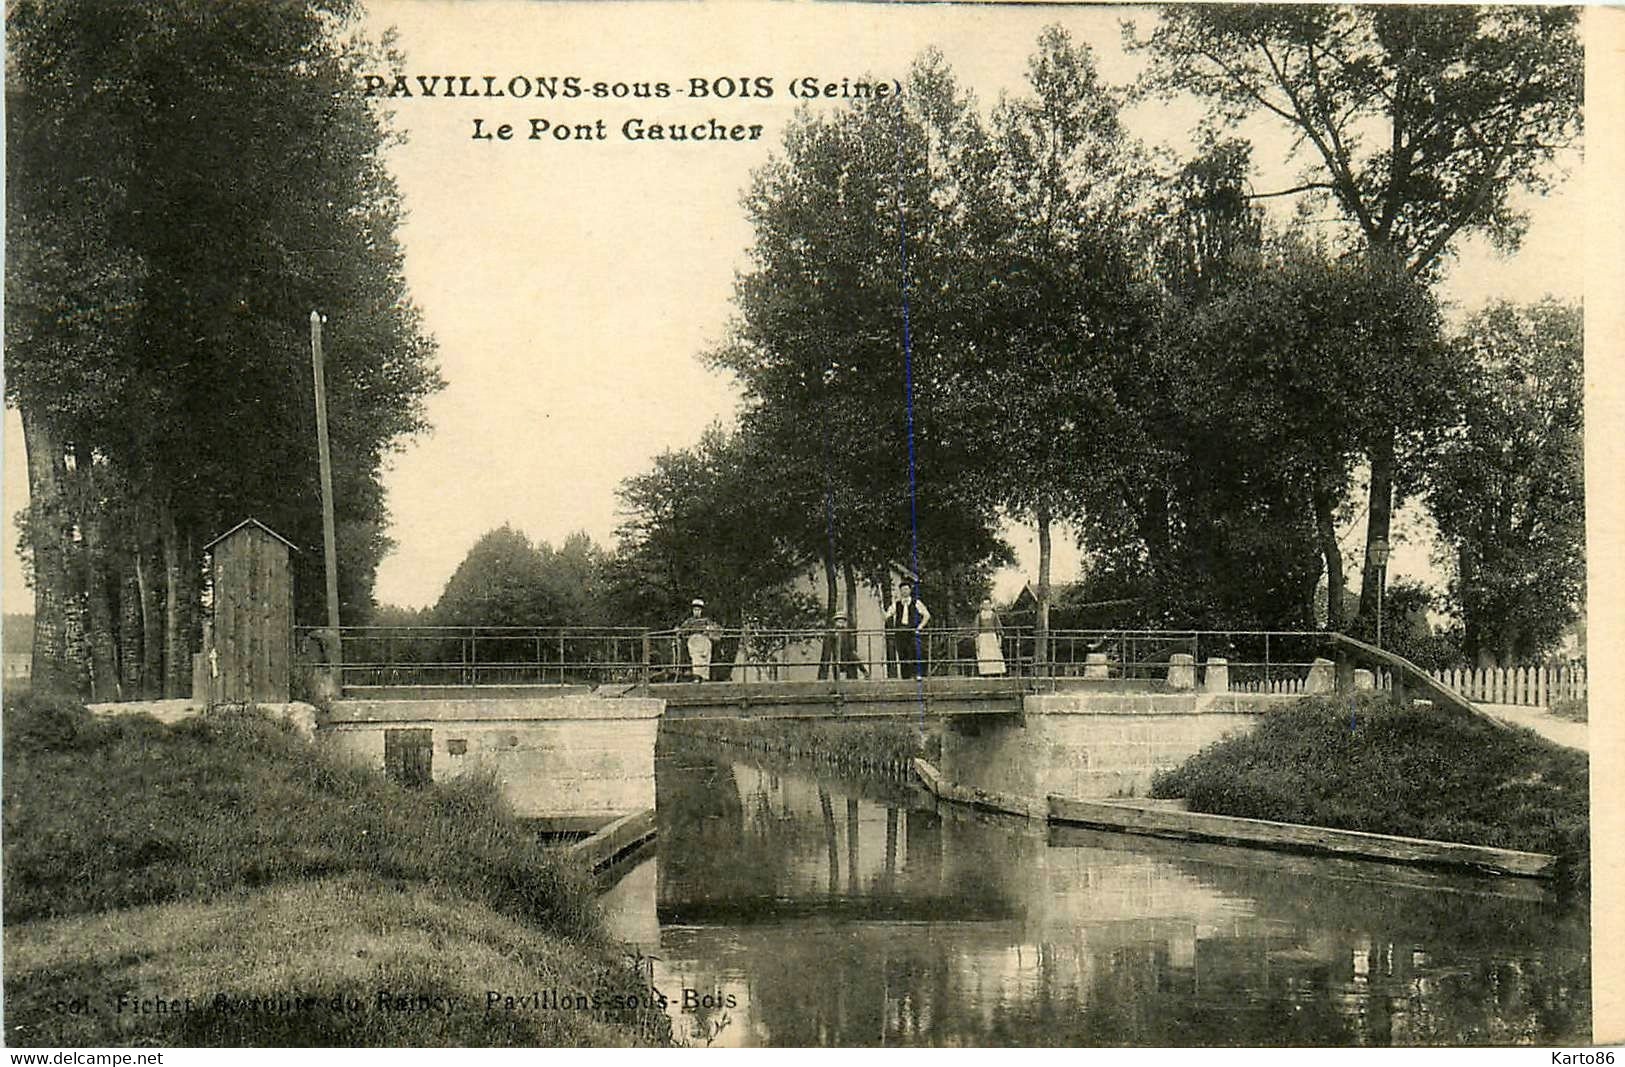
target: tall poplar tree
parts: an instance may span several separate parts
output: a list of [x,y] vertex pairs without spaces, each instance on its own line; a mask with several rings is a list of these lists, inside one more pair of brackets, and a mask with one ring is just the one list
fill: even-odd
[[385,453],[423,426],[421,400],[440,385],[429,341],[406,292],[395,234],[402,207],[381,155],[390,135],[355,86],[376,51],[353,33],[359,7],[344,0],[277,3],[191,0],[24,0],[7,9],[7,400],[22,413],[30,458],[30,541],[38,623],[34,676],[45,685],[79,689],[76,648],[106,649],[111,626],[127,649],[117,663],[146,663],[138,688],[184,693],[198,636],[202,545],[246,515],[256,516],[307,550],[295,557],[299,615],[312,619],[321,587],[320,529],[307,330],[312,307],[327,314],[328,379],[339,525],[341,597],[351,618],[369,608],[372,572],[387,543],[380,474]]

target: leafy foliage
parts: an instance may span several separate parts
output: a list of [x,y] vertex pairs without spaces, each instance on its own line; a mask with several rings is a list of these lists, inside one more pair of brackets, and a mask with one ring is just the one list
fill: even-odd
[[[403,209],[381,154],[391,135],[354,88],[357,71],[378,61],[377,49],[351,32],[359,9],[344,0],[276,4],[177,0],[156,2],[19,3],[8,9],[6,401],[21,407],[30,436],[32,498],[38,502],[35,581],[43,596],[88,602],[92,641],[118,613],[102,610],[153,543],[163,541],[173,603],[166,603],[172,679],[196,637],[197,553],[206,541],[246,516],[256,516],[306,550],[295,557],[298,615],[316,617],[321,591],[321,527],[307,330],[311,308],[324,311],[342,603],[351,620],[370,611],[373,570],[388,545],[380,477],[386,453],[423,426],[422,400],[440,386],[430,342],[406,291],[395,233]],[[92,541],[105,526],[106,556],[88,561],[93,576],[77,588],[69,572],[76,526]],[[62,453],[76,453],[74,499],[61,501]]]
[[991,502],[973,490],[970,456],[983,442],[953,418],[947,404],[957,382],[943,346],[960,324],[944,230],[969,190],[956,186],[951,168],[936,165],[979,137],[971,112],[938,57],[929,54],[917,62],[902,100],[860,101],[827,115],[801,111],[785,134],[783,153],[758,171],[744,203],[756,234],[750,270],[736,284],[739,319],[732,342],[710,355],[713,363],[734,373],[745,391],[742,433],[764,456],[758,495],[773,502],[790,546],[801,558],[823,560],[829,575],[843,565],[882,587],[896,567],[949,570],[999,555]]
[[1255,112],[1270,114],[1297,133],[1310,160],[1299,191],[1330,200],[1355,227],[1364,247],[1393,250],[1412,274],[1431,273],[1461,232],[1484,231],[1505,248],[1515,248],[1527,221],[1510,203],[1515,189],[1546,190],[1552,178],[1551,163],[1580,133],[1583,68],[1577,9],[1555,7],[1332,5],[1182,5],[1165,8],[1151,37],[1138,43],[1153,60],[1144,87],[1165,94],[1189,92],[1209,100],[1212,118],[1232,122]]
[[954,412],[984,444],[977,470],[986,493],[1011,515],[1034,523],[1039,531],[1038,627],[1047,629],[1051,523],[1079,520],[1102,504],[1102,488],[1116,486],[1120,447],[1138,436],[1117,387],[1125,368],[1140,364],[1155,312],[1154,296],[1137,271],[1135,211],[1146,169],[1139,146],[1124,134],[1116,94],[1101,81],[1088,46],[1074,44],[1062,29],[1045,29],[1028,66],[1029,94],[1001,102],[994,112],[986,203],[962,230],[965,243],[958,250],[959,267],[974,279],[961,310],[968,324],[954,353],[960,365]]
[[[1351,247],[1394,262],[1418,279],[1432,279],[1460,234],[1485,233],[1505,251],[1516,247],[1528,219],[1512,206],[1515,190],[1545,191],[1554,179],[1558,157],[1580,133],[1584,63],[1576,9],[1552,7],[1353,5],[1176,5],[1164,9],[1150,38],[1130,43],[1148,52],[1152,63],[1141,88],[1167,95],[1194,93],[1208,102],[1211,121],[1230,125],[1251,114],[1268,114],[1284,124],[1308,159],[1301,185],[1260,195],[1307,194],[1304,206],[1329,201],[1346,224]],[[1388,539],[1395,492],[1407,479],[1401,425],[1372,435],[1365,447],[1370,466],[1367,544]],[[1361,615],[1372,617],[1381,576],[1368,559],[1361,587]]]
[[1576,617],[1585,592],[1582,322],[1580,309],[1550,300],[1522,307],[1501,303],[1472,318],[1456,347],[1476,373],[1461,399],[1459,427],[1443,443],[1428,472],[1428,501],[1454,565],[1449,597],[1464,621],[1464,652],[1471,662],[1486,654],[1506,664],[1531,659],[1547,652]]
[[557,550],[545,542],[533,544],[524,534],[506,525],[482,535],[453,573],[435,606],[426,615],[439,626],[599,626],[612,624],[608,600],[609,555],[583,532],[572,533]]
[[794,627],[812,622],[816,605],[793,591],[788,583],[806,569],[805,558],[788,541],[783,511],[786,502],[771,494],[780,457],[757,439],[742,434],[728,435],[713,427],[693,449],[665,452],[656,459],[653,471],[628,479],[621,488],[624,520],[617,532],[618,548],[609,577],[618,619],[655,628],[670,627],[687,615],[692,598],[706,598],[708,616],[737,625],[747,618],[770,627]]

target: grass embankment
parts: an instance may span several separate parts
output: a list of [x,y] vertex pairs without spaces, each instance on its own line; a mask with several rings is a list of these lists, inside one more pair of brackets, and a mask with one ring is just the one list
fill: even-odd
[[665,727],[676,733],[829,764],[851,772],[903,777],[908,774],[914,757],[940,760],[940,738],[937,725],[926,727],[923,739],[920,725],[914,721],[879,719],[841,721],[827,720],[767,719],[715,719],[675,721]]
[[5,708],[4,811],[5,1026],[8,1043],[38,1045],[489,1045],[622,1044],[666,1036],[664,1015],[644,1010],[487,1010],[487,994],[558,990],[623,997],[648,991],[638,974],[600,928],[592,885],[507,816],[491,781],[466,781],[410,792],[369,770],[328,757],[261,713],[221,711],[166,727],[143,715],[100,720],[74,704],[8,695]]
[[1399,706],[1384,696],[1355,698],[1314,697],[1264,717],[1251,733],[1211,744],[1177,768],[1155,776],[1152,796],[1185,798],[1194,811],[1549,853],[1559,857],[1559,883],[1570,890],[1589,883],[1588,757],[1522,729],[1503,730],[1479,719],[1433,710]]

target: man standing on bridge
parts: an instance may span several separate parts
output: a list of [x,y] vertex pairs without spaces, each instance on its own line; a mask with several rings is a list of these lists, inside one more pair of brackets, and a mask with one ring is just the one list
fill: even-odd
[[861,662],[858,653],[856,632],[852,627],[845,612],[838,612],[824,638],[818,677],[821,681],[832,676],[856,679],[860,673],[867,677],[869,668]]
[[898,598],[887,611],[886,626],[898,666],[899,677],[907,679],[917,677],[922,667],[920,660],[922,655],[923,631],[931,616],[923,602],[916,598],[911,582],[900,582]]
[[710,681],[713,642],[721,635],[721,626],[704,615],[705,604],[703,599],[695,598],[691,604],[691,615],[676,628],[678,636],[685,639],[694,681]]

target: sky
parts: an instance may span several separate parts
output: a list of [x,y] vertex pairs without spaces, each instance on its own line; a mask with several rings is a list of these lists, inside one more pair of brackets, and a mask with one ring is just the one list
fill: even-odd
[[[1001,92],[1021,92],[1027,59],[1043,26],[1057,21],[1093,48],[1104,79],[1126,84],[1139,68],[1121,46],[1120,18],[1145,16],[1126,8],[950,5],[597,4],[372,0],[367,28],[374,36],[394,26],[403,61],[379,75],[467,76],[503,87],[513,78],[579,77],[585,83],[668,82],[671,99],[527,99],[421,95],[393,100],[395,125],[408,139],[388,157],[409,213],[401,232],[409,288],[436,340],[447,388],[427,403],[431,431],[392,456],[385,480],[397,549],[379,568],[376,599],[405,606],[431,605],[475,539],[504,522],[555,545],[579,528],[607,546],[617,523],[615,488],[665,450],[689,446],[711,423],[731,421],[739,398],[733,383],[697,358],[727,335],[735,273],[744,268],[752,234],[739,201],[753,170],[768,160],[798,102],[785,90],[802,79],[901,79],[920,49],[934,44],[986,110]],[[1529,202],[1534,222],[1518,256],[1500,258],[1479,241],[1467,242],[1440,291],[1457,316],[1493,299],[1581,298],[1585,233],[1577,176],[1549,197]],[[5,413],[3,489],[7,531],[0,600],[7,612],[31,610],[9,516],[27,503],[21,424],[10,409]],[[618,133],[623,121],[702,122],[713,117],[725,124],[762,125],[760,140],[722,143],[626,142]],[[1156,103],[1130,110],[1127,125],[1141,140],[1183,148],[1199,114],[1196,106]],[[1298,172],[1281,131],[1260,121],[1247,128],[1257,146],[1258,190],[1281,188]],[[690,79],[773,79],[773,97],[689,98]],[[567,126],[604,120],[607,140],[528,140],[531,119]],[[1036,538],[1018,527],[1010,532],[1022,563],[997,579],[998,594],[1009,596],[1036,567]],[[1425,537],[1397,548],[1389,577],[1432,576]],[[1057,539],[1056,579],[1075,577],[1079,555],[1064,536]],[[510,123],[512,140],[473,138],[475,119],[486,133]]]

